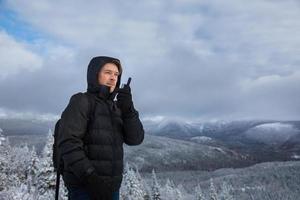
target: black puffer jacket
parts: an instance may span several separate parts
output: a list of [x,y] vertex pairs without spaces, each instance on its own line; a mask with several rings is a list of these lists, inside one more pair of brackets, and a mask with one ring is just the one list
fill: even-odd
[[[61,118],[60,127],[58,137],[58,148],[62,156],[64,165],[63,176],[64,181],[67,187],[84,187],[84,182],[87,176],[94,171],[99,175],[113,178],[113,191],[119,189],[122,180],[123,164],[123,143],[130,145],[137,145],[143,142],[144,136],[144,131],[137,111],[133,109],[133,113],[126,118],[122,117],[120,109],[116,106],[116,102],[113,100],[115,96],[115,92],[109,94],[109,88],[103,85],[99,85],[97,79],[98,73],[104,64],[110,62],[119,63],[117,59],[109,57],[94,57],[91,61],[88,67],[88,89],[87,93],[79,93],[72,96],[68,105],[64,111]],[[93,99],[95,108],[93,112],[92,119],[89,120],[89,103],[87,94]],[[119,87],[121,75],[118,77],[117,88]],[[120,63],[118,67],[121,67]]]

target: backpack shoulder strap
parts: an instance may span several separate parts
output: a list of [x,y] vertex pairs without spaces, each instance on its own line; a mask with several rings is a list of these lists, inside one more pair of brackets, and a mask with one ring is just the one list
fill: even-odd
[[89,92],[86,92],[84,93],[88,100],[88,105],[89,103],[88,110],[88,120],[91,121],[93,120],[94,116],[96,102],[94,101],[96,101],[94,96],[93,95],[88,93]]

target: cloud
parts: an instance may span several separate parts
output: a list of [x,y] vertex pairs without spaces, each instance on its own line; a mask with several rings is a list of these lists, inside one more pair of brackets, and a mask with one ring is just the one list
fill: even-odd
[[[17,103],[16,109],[35,109],[40,111],[58,113],[65,105],[72,92],[84,90],[86,67],[90,58],[95,55],[110,55],[120,58],[125,69],[123,80],[130,76],[133,77],[132,90],[136,106],[143,116],[172,116],[201,117],[210,119],[221,118],[237,118],[250,117],[287,119],[300,117],[296,112],[299,87],[295,83],[298,79],[300,44],[300,10],[298,1],[290,0],[285,1],[255,0],[247,3],[235,0],[221,2],[216,0],[188,1],[92,1],[88,3],[81,1],[33,1],[29,4],[19,0],[6,1],[6,6],[15,12],[38,32],[42,32],[45,37],[40,40],[34,40],[26,49],[39,54],[43,61],[42,68],[31,73],[25,73],[22,85],[29,94],[35,85],[43,82],[32,95],[19,102],[13,100],[18,93],[20,86],[16,84],[10,85],[1,83],[0,90],[13,91],[9,96],[0,98],[4,105],[11,108]],[[7,81],[15,83],[17,77],[11,77]],[[48,100],[51,95],[56,99]]]
[[22,119],[31,120],[48,121],[54,121],[59,119],[59,117],[58,115],[54,115],[50,113],[44,114],[46,113],[40,114],[41,113],[27,112],[18,112],[6,109],[0,107],[0,119]]
[[256,116],[261,115],[260,118],[266,118],[273,119],[271,118],[279,119],[285,116],[290,116],[284,118],[291,119],[296,119],[298,118],[300,106],[297,102],[300,97],[300,87],[297,85],[300,81],[300,72],[299,70],[289,75],[282,76],[276,75],[272,75],[262,76],[256,79],[246,79],[241,82],[241,92],[243,97],[243,102],[239,102],[244,105],[240,111],[242,113],[252,113],[252,115],[257,112]]
[[[2,93],[0,97],[1,107],[16,113],[23,112],[28,113],[47,113],[60,114],[63,108],[68,102],[69,98],[65,97],[70,95],[80,88],[83,90],[85,86],[86,62],[82,66],[79,59],[75,59],[76,53],[69,47],[45,41],[36,41],[26,47],[31,50],[32,54],[36,55],[40,64],[38,68],[31,69],[23,68],[27,66],[32,67],[32,61],[27,57],[23,59],[15,54],[8,57],[1,55],[1,59],[4,58],[13,63],[17,60],[20,64],[21,68],[14,68],[14,74],[11,73],[0,80],[0,90]],[[4,69],[5,73],[10,72],[10,68]],[[38,54],[32,52],[38,52]]]
[[15,74],[19,72],[22,72],[27,71],[32,72],[37,70],[41,68],[42,64],[42,59],[40,56],[29,50],[26,44],[19,42],[17,42],[14,38],[10,36],[5,32],[0,30],[0,58],[1,56],[0,63],[0,79],[3,79],[7,77]]

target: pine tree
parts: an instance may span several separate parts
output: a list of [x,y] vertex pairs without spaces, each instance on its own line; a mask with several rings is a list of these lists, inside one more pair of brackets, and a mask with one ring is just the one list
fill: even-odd
[[34,147],[33,148],[30,152],[30,159],[31,159],[29,164],[28,167],[27,172],[28,170],[28,176],[27,180],[28,190],[30,190],[35,187],[37,186],[37,179],[36,179],[38,172],[39,168],[38,163],[39,165],[39,159],[36,153],[36,151]]
[[35,149],[31,149],[25,144],[24,146],[12,148],[9,144],[8,140],[0,139],[1,141],[0,149],[1,153],[1,158],[5,158],[5,162],[1,159],[1,179],[6,176],[6,179],[0,182],[6,185],[5,191],[1,193],[6,195],[6,199],[10,199],[15,200],[20,199],[29,200],[34,200],[38,198],[36,189],[34,183],[35,174],[34,171],[37,171],[37,166],[38,158],[36,154]]
[[7,175],[8,187],[20,187],[20,185],[28,183],[27,182],[29,171],[28,166],[30,165],[31,159],[31,152],[27,145],[25,144],[24,146],[20,147],[16,147],[12,148],[10,147],[8,158],[7,157],[9,164],[9,168],[6,172]]
[[152,200],[161,200],[160,187],[160,185],[158,183],[154,169],[152,171],[152,185],[151,189],[152,195],[151,193]]
[[175,200],[181,200],[182,198],[182,193],[180,189],[180,187],[176,187],[178,188],[175,188]]
[[[41,157],[39,161],[38,167],[39,169],[37,173],[36,180],[37,178],[37,185],[39,196],[39,200],[44,200],[53,199],[54,197],[56,185],[56,174],[54,170],[52,159],[52,146],[54,141],[53,134],[51,130],[49,130],[47,138],[46,144],[42,152]],[[63,199],[67,199],[67,191],[64,185],[62,178],[61,177],[60,183],[60,187],[59,198],[65,200]]]
[[51,195],[52,191],[54,191],[55,187],[55,183],[56,179],[55,174],[53,168],[51,157],[52,157],[52,148],[51,144],[53,143],[53,139],[52,135],[49,130],[49,132],[47,138],[47,140],[44,148],[42,152],[39,164],[39,170],[37,174],[37,184],[38,190],[40,195],[47,196]]
[[129,170],[130,170],[129,164],[127,162],[124,169],[123,176],[122,187],[120,188],[121,194],[122,199],[126,200],[129,199],[129,194],[130,196],[129,192],[128,188],[127,188],[130,184],[126,182],[130,180],[129,176],[130,176]]
[[214,180],[210,179],[210,200],[218,200],[218,197],[215,186],[214,187],[213,181]]
[[232,190],[232,186],[227,184],[226,182],[223,182],[221,189],[220,196],[220,200],[232,200],[234,199],[232,195],[230,193]]
[[143,192],[143,199],[146,200],[150,200],[150,192],[148,188],[146,183],[140,174],[138,169],[135,165],[135,170],[136,174],[135,172],[137,178],[141,185],[141,188]]
[[202,190],[199,184],[198,184],[195,189],[195,196],[196,194],[195,200],[204,200],[204,198]]
[[163,189],[162,195],[163,197],[163,199],[175,199],[175,193],[174,188],[175,190],[174,184],[167,178],[165,185]]
[[167,180],[163,190],[163,199],[171,199],[178,200],[182,199],[182,195],[180,190],[179,188],[175,186],[174,182],[169,180],[168,178]]
[[8,189],[10,190],[7,190],[6,195],[7,195],[6,199],[11,200],[21,200],[19,199],[26,200],[38,200],[39,198],[38,194],[36,193],[29,193],[26,184],[21,183],[19,186],[13,186]]
[[13,149],[14,155],[13,153],[14,159],[14,164],[12,164],[13,171],[17,174],[19,179],[21,183],[26,183],[27,180],[31,169],[30,170],[32,159],[32,152],[27,145],[26,143],[23,147],[17,147]]
[[[39,193],[38,195],[37,182],[37,176],[39,169],[39,157],[37,156],[35,148],[33,147],[29,152],[29,163],[26,170],[27,172],[27,179],[26,184],[27,188],[27,192],[31,199],[38,199]],[[22,190],[20,191],[25,191],[23,190]]]
[[7,176],[10,168],[9,167],[9,163],[10,149],[11,149],[8,141],[6,137],[4,137],[3,132],[3,131],[0,127],[0,191],[7,189],[8,183],[8,178]]
[[0,145],[1,147],[6,140],[5,136],[3,135],[3,131],[0,127]]
[[135,171],[129,167],[128,163],[127,163],[125,168],[124,179],[124,184],[125,190],[123,195],[125,196],[125,199],[138,200],[143,199],[145,193],[143,190],[143,188],[141,182],[141,177],[139,177],[137,176]]

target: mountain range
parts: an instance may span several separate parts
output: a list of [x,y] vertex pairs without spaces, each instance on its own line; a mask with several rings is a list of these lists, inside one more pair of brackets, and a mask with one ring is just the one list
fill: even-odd
[[[128,147],[125,144],[125,158],[126,162],[134,163],[141,171],[149,171],[153,168],[162,171],[179,169],[184,170],[213,170],[226,167],[242,167],[262,162],[275,161],[300,160],[300,121],[250,120],[236,121],[188,122],[183,120],[166,119],[158,121],[143,120],[144,128],[146,133],[144,142],[140,146]],[[23,120],[17,119],[0,119],[0,126],[3,130],[3,134],[9,137],[12,144],[15,145],[26,143],[30,146],[34,145],[39,153],[40,152],[50,128],[52,131],[56,121]]]

